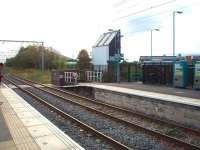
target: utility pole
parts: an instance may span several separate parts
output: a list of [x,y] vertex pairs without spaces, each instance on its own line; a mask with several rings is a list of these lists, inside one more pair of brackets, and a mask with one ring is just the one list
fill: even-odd
[[45,68],[44,65],[44,42],[42,42],[41,52],[42,54],[42,63],[41,61],[42,65],[42,70],[43,72]]
[[175,15],[177,14],[181,14],[184,12],[180,11],[173,11],[172,16],[173,14],[173,56],[175,56],[175,48],[176,50],[175,41],[176,43],[175,39],[176,41],[175,32],[175,27],[176,29],[175,24]]
[[173,56],[175,56],[175,11],[173,11]]
[[151,29],[150,33],[151,33],[150,37],[151,35],[150,39],[151,37],[151,60],[152,58],[152,33],[153,31]]

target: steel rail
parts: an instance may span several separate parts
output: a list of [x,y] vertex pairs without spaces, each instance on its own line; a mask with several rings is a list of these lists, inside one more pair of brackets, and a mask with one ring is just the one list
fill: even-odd
[[173,142],[173,143],[182,147],[188,148],[197,150],[196,149],[200,150],[200,147],[197,146],[183,141],[179,139],[163,134],[157,131],[152,130],[141,126],[141,125],[120,119],[113,116],[100,111],[94,109],[87,106],[82,105],[81,103],[75,102],[71,100],[59,95],[52,92],[50,92],[41,88],[35,86],[35,85],[28,83],[25,81],[21,79],[14,77],[14,79],[15,79],[22,82],[26,83],[28,85],[45,92],[53,95],[57,97],[63,99],[61,100],[67,101],[74,104],[82,107],[86,109],[102,115],[104,115],[104,116],[112,119],[125,124],[126,125],[130,126],[146,133],[155,137],[164,139],[168,141],[169,142]]
[[167,120],[167,121],[156,118],[149,116],[147,116],[139,112],[132,111],[127,109],[123,108],[117,106],[102,102],[92,100],[92,99],[82,96],[79,95],[71,92],[60,89],[53,87],[48,86],[43,84],[26,79],[12,75],[12,77],[16,77],[14,78],[24,80],[33,84],[37,84],[50,89],[56,90],[56,91],[64,93],[75,97],[83,99],[92,103],[96,103],[94,104],[105,106],[110,108],[113,109],[117,110],[137,116],[150,120],[164,124],[166,124],[171,127],[177,127],[185,131],[194,133],[195,134],[200,135],[200,131],[195,129],[189,128],[184,126],[171,121],[172,120]]
[[30,92],[29,91],[22,88],[12,81],[6,78],[3,79],[9,82],[28,95],[38,101],[52,110],[61,116],[66,119],[70,119],[71,120],[75,123],[77,124],[82,128],[83,128],[88,131],[93,133],[94,134],[98,137],[102,139],[107,141],[109,143],[116,148],[124,150],[130,150],[132,149],[123,144],[102,133],[97,130],[94,128],[84,123],[70,115],[56,107],[51,104],[47,102],[43,99]]

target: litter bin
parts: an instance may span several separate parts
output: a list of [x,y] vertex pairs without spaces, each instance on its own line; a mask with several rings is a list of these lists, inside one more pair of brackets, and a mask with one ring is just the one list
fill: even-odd
[[174,65],[174,72],[173,85],[176,87],[185,88],[187,86],[188,82],[188,63],[184,61],[179,61],[181,62],[175,62]]

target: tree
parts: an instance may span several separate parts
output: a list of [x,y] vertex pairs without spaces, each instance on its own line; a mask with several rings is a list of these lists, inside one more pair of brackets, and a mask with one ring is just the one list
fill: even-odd
[[79,52],[77,59],[77,68],[80,70],[91,70],[92,65],[91,62],[90,64],[91,60],[89,57],[87,50],[83,49]]
[[[42,50],[40,46],[32,45],[25,47],[21,47],[17,55],[14,57],[6,60],[6,66],[9,66],[17,68],[31,68],[40,69],[41,65],[41,52]],[[65,69],[66,67],[67,57],[63,56],[52,49],[53,48],[44,47],[43,50],[44,50],[45,60],[44,64],[46,69]]]

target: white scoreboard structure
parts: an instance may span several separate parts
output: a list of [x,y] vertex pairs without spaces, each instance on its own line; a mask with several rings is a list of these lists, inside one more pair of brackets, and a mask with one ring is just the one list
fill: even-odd
[[97,47],[93,48],[92,55],[92,61],[94,65],[107,65],[107,61],[109,60],[109,47],[107,46],[103,46],[101,47]]
[[[121,54],[121,39],[120,30],[116,30],[118,31],[113,31],[105,33],[102,35],[100,37],[97,41],[92,48],[92,62],[95,69],[95,66],[108,66],[108,62],[114,57],[118,54]],[[106,68],[108,67],[103,67]]]

